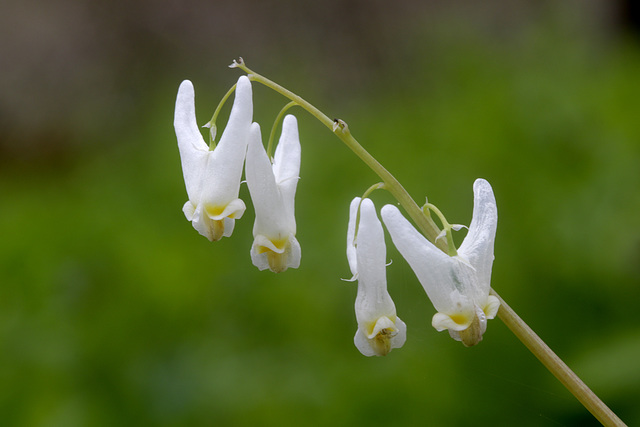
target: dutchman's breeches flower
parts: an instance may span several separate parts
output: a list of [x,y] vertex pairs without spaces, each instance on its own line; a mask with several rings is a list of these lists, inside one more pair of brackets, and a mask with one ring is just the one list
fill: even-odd
[[283,121],[282,132],[272,163],[269,158],[262,143],[259,124],[255,123],[251,126],[246,162],[246,177],[256,216],[253,230],[254,240],[251,250],[252,263],[261,270],[268,269],[276,273],[284,271],[288,268],[298,268],[301,260],[301,249],[296,237],[296,225],[294,207],[296,189],[300,171],[301,151],[296,118],[288,114]]
[[499,299],[489,294],[494,245],[497,222],[497,206],[491,186],[486,180],[479,179],[474,182],[474,204],[473,215],[468,233],[455,256],[450,256],[439,249],[422,235],[406,220],[395,206],[385,205],[380,213],[396,247],[412,268],[438,312],[433,316],[432,325],[439,331],[447,329],[452,337],[467,346],[475,345],[481,340],[486,328],[487,319],[494,319],[499,307]]
[[251,85],[247,76],[241,76],[237,83],[234,103],[230,114],[228,123],[215,149],[211,150],[204,140],[196,122],[195,107],[195,95],[192,83],[186,79],[179,87],[175,108],[174,125],[179,148],[184,178],[189,200],[184,205],[183,212],[196,230],[212,242],[231,235],[236,221],[242,216],[246,208],[244,203],[238,196],[253,111]]
[[[369,198],[361,200],[358,196],[351,202],[347,238],[347,256],[354,279],[358,279],[358,287],[355,308],[358,328],[354,338],[354,342],[359,351],[366,356],[383,356],[387,354],[394,348],[402,347],[406,339],[406,325],[396,314],[396,308],[387,290],[386,275],[386,250],[382,225],[377,217],[374,204]],[[360,211],[359,222],[357,220],[359,207]]]

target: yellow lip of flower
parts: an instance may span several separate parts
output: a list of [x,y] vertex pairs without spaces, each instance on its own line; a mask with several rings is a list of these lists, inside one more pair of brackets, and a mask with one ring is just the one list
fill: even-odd
[[209,206],[205,206],[205,210],[209,217],[213,219],[220,219],[218,218],[223,213],[226,207],[227,206],[223,206],[207,205]]
[[452,330],[457,332],[465,330],[472,324],[475,314],[471,311],[469,312],[458,312],[453,314],[437,313],[433,316],[432,325],[437,331]]
[[450,316],[450,319],[455,323],[459,325],[464,325],[468,326],[471,322],[470,318],[467,316],[463,314],[455,314]]
[[269,252],[273,252],[278,254],[282,254],[285,250],[289,242],[288,238],[282,238],[278,239],[272,239],[274,240],[268,239],[269,245],[258,245],[256,248],[257,253],[260,254]]
[[374,322],[370,322],[366,325],[367,337],[369,339],[374,339],[380,336],[385,336],[390,338],[394,336],[398,333],[395,323],[397,316],[382,316]]
[[207,215],[211,220],[218,221],[227,218],[234,219],[238,219],[242,217],[246,208],[244,202],[240,199],[235,199],[228,203],[224,204],[205,204],[204,208]]

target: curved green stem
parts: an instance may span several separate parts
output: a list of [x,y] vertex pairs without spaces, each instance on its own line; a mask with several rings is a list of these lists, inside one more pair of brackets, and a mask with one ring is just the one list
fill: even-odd
[[241,69],[246,72],[250,80],[260,83],[281,94],[303,108],[333,132],[339,138],[371,169],[382,179],[387,190],[392,194],[423,233],[443,251],[447,253],[447,246],[446,241],[436,239],[440,231],[432,219],[424,215],[421,209],[395,177],[389,172],[370,154],[365,150],[351,134],[343,121],[331,119],[314,106],[299,96],[269,79],[249,69],[240,58],[239,62],[234,62],[231,67]]
[[368,197],[373,191],[381,189],[386,189],[386,187],[384,183],[377,183],[369,187],[361,197],[361,199],[364,199]]
[[448,222],[440,210],[434,205],[430,203],[426,203],[422,209],[423,213],[427,208],[427,211],[431,210],[434,211],[440,220],[443,227],[441,234],[444,233],[446,237],[447,241],[448,251],[448,255],[452,257],[458,254],[453,241],[452,226]]
[[206,127],[210,128],[210,143],[209,145],[211,151],[215,148],[215,139],[217,131],[216,121],[219,114],[222,108],[230,96],[236,89],[236,84],[234,84],[228,91],[221,100],[218,105],[210,121],[202,127]]

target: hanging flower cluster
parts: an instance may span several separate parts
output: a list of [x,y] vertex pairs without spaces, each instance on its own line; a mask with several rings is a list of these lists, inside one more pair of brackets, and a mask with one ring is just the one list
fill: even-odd
[[[295,195],[300,172],[301,150],[296,117],[287,114],[282,123],[282,133],[272,159],[262,143],[260,126],[252,121],[253,112],[251,82],[247,76],[241,76],[235,86],[235,97],[227,125],[218,143],[214,144],[216,115],[205,127],[211,127],[212,142],[210,147],[205,142],[196,123],[194,87],[187,79],[179,87],[176,103],[174,123],[188,198],[183,208],[186,217],[197,231],[213,242],[232,234],[236,220],[241,218],[247,206],[238,196],[243,170],[255,211],[254,238],[250,253],[253,264],[260,270],[269,269],[276,273],[300,266],[301,248],[296,238]],[[430,210],[439,215],[443,229],[434,241],[429,240],[409,222],[394,205],[385,205],[380,214],[395,246],[410,265],[437,311],[432,320],[433,327],[439,331],[448,330],[451,337],[470,347],[481,341],[487,325],[487,320],[495,317],[500,304],[498,299],[489,293],[497,219],[497,208],[491,185],[480,178],[474,184],[474,210],[468,233],[458,251],[454,246],[452,232],[462,229],[462,225],[450,225],[435,206],[427,204],[420,213],[430,219]],[[354,281],[358,282],[355,311],[358,326],[354,339],[355,346],[365,356],[386,355],[394,348],[402,347],[406,339],[406,324],[396,315],[396,307],[387,290],[386,271],[386,248],[383,228],[373,203],[367,196],[374,189],[387,187],[381,184],[351,202],[347,234],[347,257]],[[349,142],[348,128],[344,122],[325,123]],[[446,238],[446,252],[434,245],[439,238]],[[234,66],[245,66],[234,62]]]
[[212,241],[231,236],[236,220],[241,218],[246,208],[245,202],[238,198],[243,169],[246,163],[246,178],[256,213],[254,232],[255,240],[250,252],[253,263],[261,270],[268,269],[279,273],[290,267],[297,268],[300,263],[301,253],[300,246],[295,237],[294,199],[299,175],[301,152],[296,119],[292,115],[285,116],[282,134],[273,161],[268,156],[263,146],[259,125],[252,122],[253,110],[251,84],[247,76],[241,76],[236,84],[235,97],[227,125],[217,145],[210,147],[206,144],[196,122],[195,107],[195,93],[192,83],[186,79],[179,87],[175,109],[174,124],[188,199],[183,208],[186,217],[200,234]]
[[[282,132],[273,159],[271,155],[272,130],[267,149],[262,144],[260,126],[253,122],[253,110],[251,81],[265,85],[290,100],[277,117],[274,130],[288,108],[298,105],[312,115],[347,145],[382,181],[351,201],[347,231],[347,258],[357,289],[355,308],[357,328],[354,338],[355,347],[365,356],[385,356],[393,349],[402,347],[406,340],[406,324],[397,316],[396,307],[387,289],[386,268],[386,247],[383,227],[373,203],[368,197],[374,190],[385,189],[396,199],[415,226],[393,205],[386,205],[379,212],[394,245],[413,270],[437,312],[432,316],[432,326],[438,331],[447,330],[452,338],[470,347],[482,341],[489,319],[495,318],[502,302],[501,317],[516,335],[604,425],[624,425],[527,326],[490,288],[497,220],[497,206],[491,185],[485,179],[477,179],[473,185],[474,203],[472,219],[460,248],[456,249],[452,233],[466,227],[458,224],[450,225],[437,207],[429,203],[420,208],[397,180],[355,140],[345,122],[339,119],[332,120],[314,106],[285,88],[248,68],[241,58],[230,66],[246,72],[225,95],[210,121],[204,126],[210,129],[211,143],[206,145],[196,121],[194,87],[187,79],[180,85],[176,101],[174,123],[188,200],[183,207],[184,214],[198,232],[212,242],[231,236],[237,219],[243,216],[246,206],[239,194],[243,170],[255,211],[254,238],[250,253],[253,264],[260,270],[268,269],[277,273],[300,266],[301,248],[296,236],[295,195],[300,172],[301,152],[296,118],[288,114],[282,121]],[[235,97],[226,128],[216,146],[216,119],[221,107],[234,91]],[[432,220],[432,212],[439,218],[442,229]]]
[[[438,312],[433,316],[432,325],[438,331],[448,330],[451,337],[467,346],[472,346],[481,341],[487,325],[487,319],[494,319],[499,307],[499,301],[495,296],[489,295],[494,243],[497,223],[497,208],[492,188],[486,180],[479,179],[474,182],[474,206],[472,219],[468,233],[459,250],[455,250],[452,239],[449,239],[449,254],[444,253],[422,235],[406,220],[395,206],[387,205],[382,208],[381,213],[384,222],[396,247],[412,268]],[[445,232],[450,234],[452,229],[460,228],[455,226],[445,227]]]
[[[450,232],[463,228],[458,225],[449,225],[443,217],[444,229],[440,237],[447,237],[449,253],[445,253],[428,240],[407,221],[396,206],[386,204],[381,210],[381,216],[395,246],[411,267],[438,312],[433,316],[432,325],[438,331],[448,330],[451,337],[467,346],[473,346],[481,341],[489,319],[495,318],[500,304],[495,296],[489,295],[494,243],[497,223],[497,207],[491,186],[486,180],[478,179],[474,184],[474,210],[468,233],[458,251],[454,248]],[[401,347],[405,342],[406,326],[396,315],[395,306],[387,291],[385,268],[385,245],[383,231],[371,200],[357,198],[352,201],[347,236],[347,256],[354,280],[358,278],[358,291],[356,299],[356,316],[359,327],[355,342],[359,350],[366,356],[387,354],[391,349]]]

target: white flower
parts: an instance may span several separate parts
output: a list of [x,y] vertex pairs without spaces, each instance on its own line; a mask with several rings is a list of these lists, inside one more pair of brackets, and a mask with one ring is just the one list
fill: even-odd
[[494,319],[499,307],[499,301],[495,296],[489,295],[494,243],[497,221],[497,207],[491,186],[486,180],[479,179],[474,182],[474,204],[473,215],[467,236],[458,250],[456,256],[449,256],[436,247],[414,228],[402,215],[397,208],[391,205],[384,206],[381,213],[384,222],[392,238],[394,244],[412,268],[438,312],[433,316],[432,325],[439,331],[448,329],[451,336],[467,346],[475,345],[482,340],[482,336],[486,329],[487,319]]
[[[354,342],[359,351],[366,356],[383,356],[387,354],[394,348],[402,347],[406,339],[406,325],[396,314],[396,308],[387,290],[386,277],[386,251],[383,228],[377,216],[373,202],[369,199],[362,200],[357,197],[351,202],[347,238],[347,256],[352,274],[358,281],[358,286],[355,309],[358,328],[354,338]],[[360,205],[359,221],[357,224],[358,209]]]
[[269,268],[273,272],[281,272],[289,268],[299,268],[301,257],[301,249],[296,237],[296,224],[294,210],[295,195],[300,169],[301,151],[296,118],[288,114],[283,121],[282,132],[272,163],[269,159],[262,143],[259,124],[255,123],[251,126],[246,162],[246,178],[256,215],[253,231],[254,241],[251,250],[252,263],[261,270]]
[[216,148],[211,151],[204,140],[196,122],[195,109],[195,95],[192,83],[186,79],[180,84],[176,101],[174,123],[181,159],[184,178],[189,200],[183,205],[183,212],[196,230],[212,242],[231,235],[236,220],[242,216],[246,208],[244,203],[238,196],[247,145],[247,141],[252,118],[252,96],[250,80],[245,76],[241,76],[237,83],[234,102],[227,125]]

